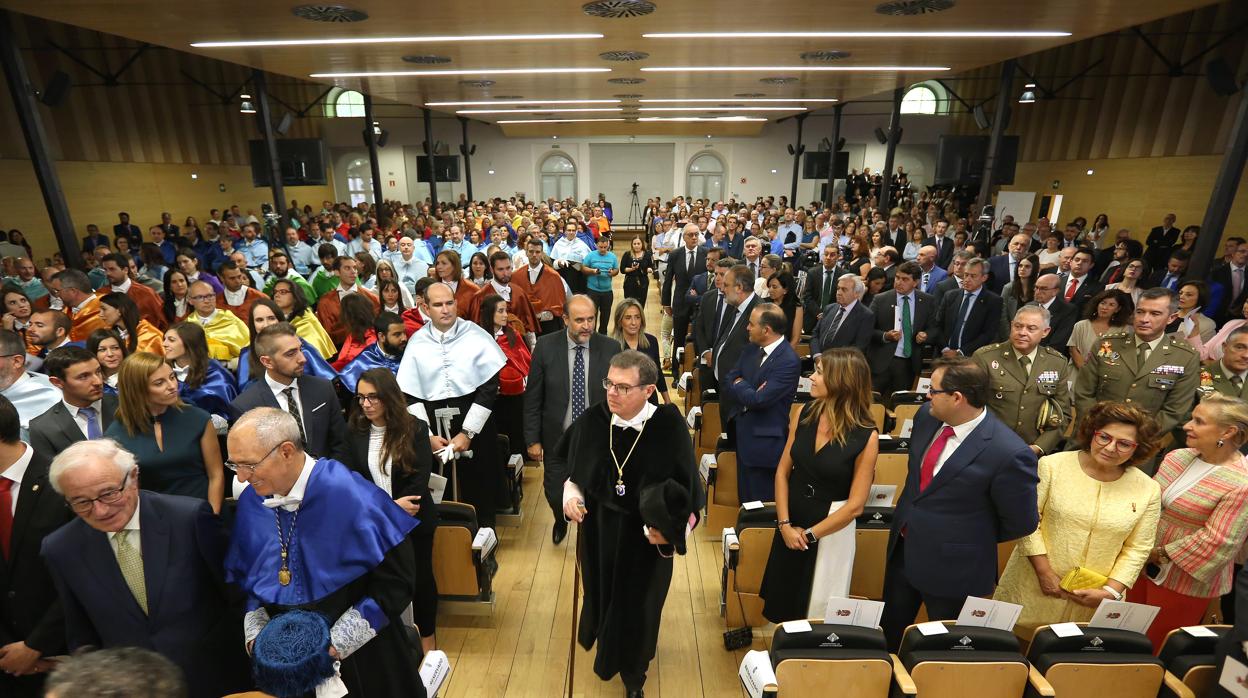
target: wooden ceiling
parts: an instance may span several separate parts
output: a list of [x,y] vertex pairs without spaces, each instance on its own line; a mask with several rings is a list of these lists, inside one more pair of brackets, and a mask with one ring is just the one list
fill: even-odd
[[[764,5],[743,0],[653,0],[653,13],[611,20],[588,15],[579,0],[479,0],[473,3],[432,0],[416,3],[393,0],[341,0],[342,4],[369,16],[358,23],[318,23],[291,15],[297,0],[279,2],[160,0],[0,0],[2,8],[304,79],[313,75],[350,72],[548,68],[607,68],[610,72],[534,75],[515,74],[312,78],[320,82],[363,91],[379,99],[418,107],[430,102],[492,101],[507,109],[504,96],[529,100],[620,99],[615,95],[640,95],[645,99],[712,99],[714,103],[641,104],[627,96],[618,104],[592,104],[585,107],[628,109],[627,113],[575,112],[535,116],[541,105],[513,106],[517,114],[473,114],[480,121],[668,116],[737,115],[777,119],[797,112],[632,112],[639,107],[742,105],[741,95],[785,99],[816,98],[850,100],[926,79],[946,76],[1211,4],[1204,0],[902,0],[954,6],[947,10],[910,16],[890,16],[876,12],[876,2],[771,0]],[[581,134],[666,134],[692,131],[722,135],[756,133],[763,123],[628,122],[518,124],[504,129],[514,135]],[[697,32],[890,31],[1026,31],[1070,32],[1070,36],[1043,38],[644,38],[645,33]],[[193,48],[195,42],[328,39],[409,36],[518,35],[523,34],[603,34],[599,39],[456,42],[452,41],[231,48]],[[791,70],[707,72],[646,72],[643,67],[784,66]],[[931,66],[949,70],[840,72],[801,71],[795,68],[828,66]],[[606,51],[637,51],[649,54],[644,60],[615,63],[599,56]],[[802,60],[803,51],[844,50],[849,56],[828,62]],[[450,59],[446,64],[420,65],[402,61],[404,55],[434,55]],[[796,81],[779,86],[761,81],[771,77],[795,77]],[[485,106],[433,106],[445,113]],[[642,84],[612,84],[608,79],[643,78]],[[803,106],[797,101],[749,106]],[[494,81],[487,87],[464,83],[477,80]],[[805,105],[811,110],[829,108],[827,103]],[[612,0],[626,6],[637,0]]]

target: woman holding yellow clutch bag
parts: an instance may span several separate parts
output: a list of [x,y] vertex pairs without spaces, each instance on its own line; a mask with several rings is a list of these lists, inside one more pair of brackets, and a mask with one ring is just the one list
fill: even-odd
[[1150,459],[1159,447],[1159,428],[1155,420],[1141,409],[1104,401],[1092,407],[1077,433],[1080,450],[1056,453],[1039,459],[1038,505],[1042,522],[1034,533],[1019,541],[1004,570],[994,599],[1024,605],[1014,632],[1027,641],[1039,625],[1089,620],[1103,599],[1120,599],[1136,579],[1147,560],[1155,538],[1160,509],[1160,488],[1151,478],[1133,466]]

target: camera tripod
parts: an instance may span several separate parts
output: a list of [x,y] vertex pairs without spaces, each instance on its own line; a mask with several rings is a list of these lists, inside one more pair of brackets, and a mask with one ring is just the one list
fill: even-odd
[[642,211],[639,203],[638,186],[634,182],[630,194],[631,199],[628,220],[628,227],[633,228],[639,225],[645,226],[642,220]]

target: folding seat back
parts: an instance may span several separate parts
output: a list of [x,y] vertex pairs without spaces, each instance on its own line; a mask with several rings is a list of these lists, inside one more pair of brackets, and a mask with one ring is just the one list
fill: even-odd
[[1042,626],[1035,632],[1027,657],[1036,670],[1053,688],[1059,696],[1074,698],[1132,698],[1157,695],[1164,681],[1165,669],[1162,661],[1153,655],[1151,643],[1145,634],[1117,629],[1084,627],[1083,634],[1060,637],[1048,626]]
[[767,621],[762,616],[763,601],[759,595],[776,528],[776,511],[773,504],[754,510],[739,509],[735,530],[738,542],[735,549],[729,551],[729,567],[725,571],[725,609],[729,627],[765,625]]
[[471,505],[445,500],[438,505],[439,523],[434,535],[433,568],[440,596],[450,599],[477,601],[489,601],[492,596],[492,577],[498,566],[493,554],[497,539],[492,529],[479,527],[475,510]]
[[1182,629],[1177,629],[1169,633],[1163,643],[1158,656],[1170,674],[1183,684],[1198,698],[1211,695],[1218,679],[1217,646],[1231,629],[1229,625],[1211,625],[1206,627],[1215,633],[1215,637],[1195,636]]
[[856,521],[856,547],[850,585],[850,595],[877,600],[883,598],[883,586],[888,543],[893,515],[895,511],[894,507],[883,507],[867,506]]
[[893,674],[893,661],[886,648],[886,641],[881,630],[811,621],[811,631],[790,633],[782,626],[777,628],[772,640],[770,658],[776,674],[779,698],[830,695],[829,688],[835,686],[835,694],[860,698],[884,697],[888,696]]
[[899,656],[904,669],[923,698],[963,698],[969,696],[980,698],[1021,698],[1028,684],[1029,667],[1027,661],[1020,652],[1018,639],[1010,632],[991,628],[962,626],[948,622],[946,626],[948,633],[925,635],[915,625],[908,628],[902,639]]

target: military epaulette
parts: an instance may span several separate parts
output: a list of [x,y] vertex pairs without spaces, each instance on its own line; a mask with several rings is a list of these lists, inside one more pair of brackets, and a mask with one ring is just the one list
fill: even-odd
[[1063,359],[1065,360],[1067,357],[1060,352],[1050,347],[1044,346],[1040,347],[1048,354],[1056,358]]
[[1124,338],[1132,335],[1132,333],[1125,330],[1120,330],[1122,331],[1108,332],[1101,335],[1101,339],[1113,339]]
[[1196,353],[1196,349],[1191,344],[1184,340],[1180,339],[1171,338],[1169,345],[1171,347],[1184,350],[1190,353]]

